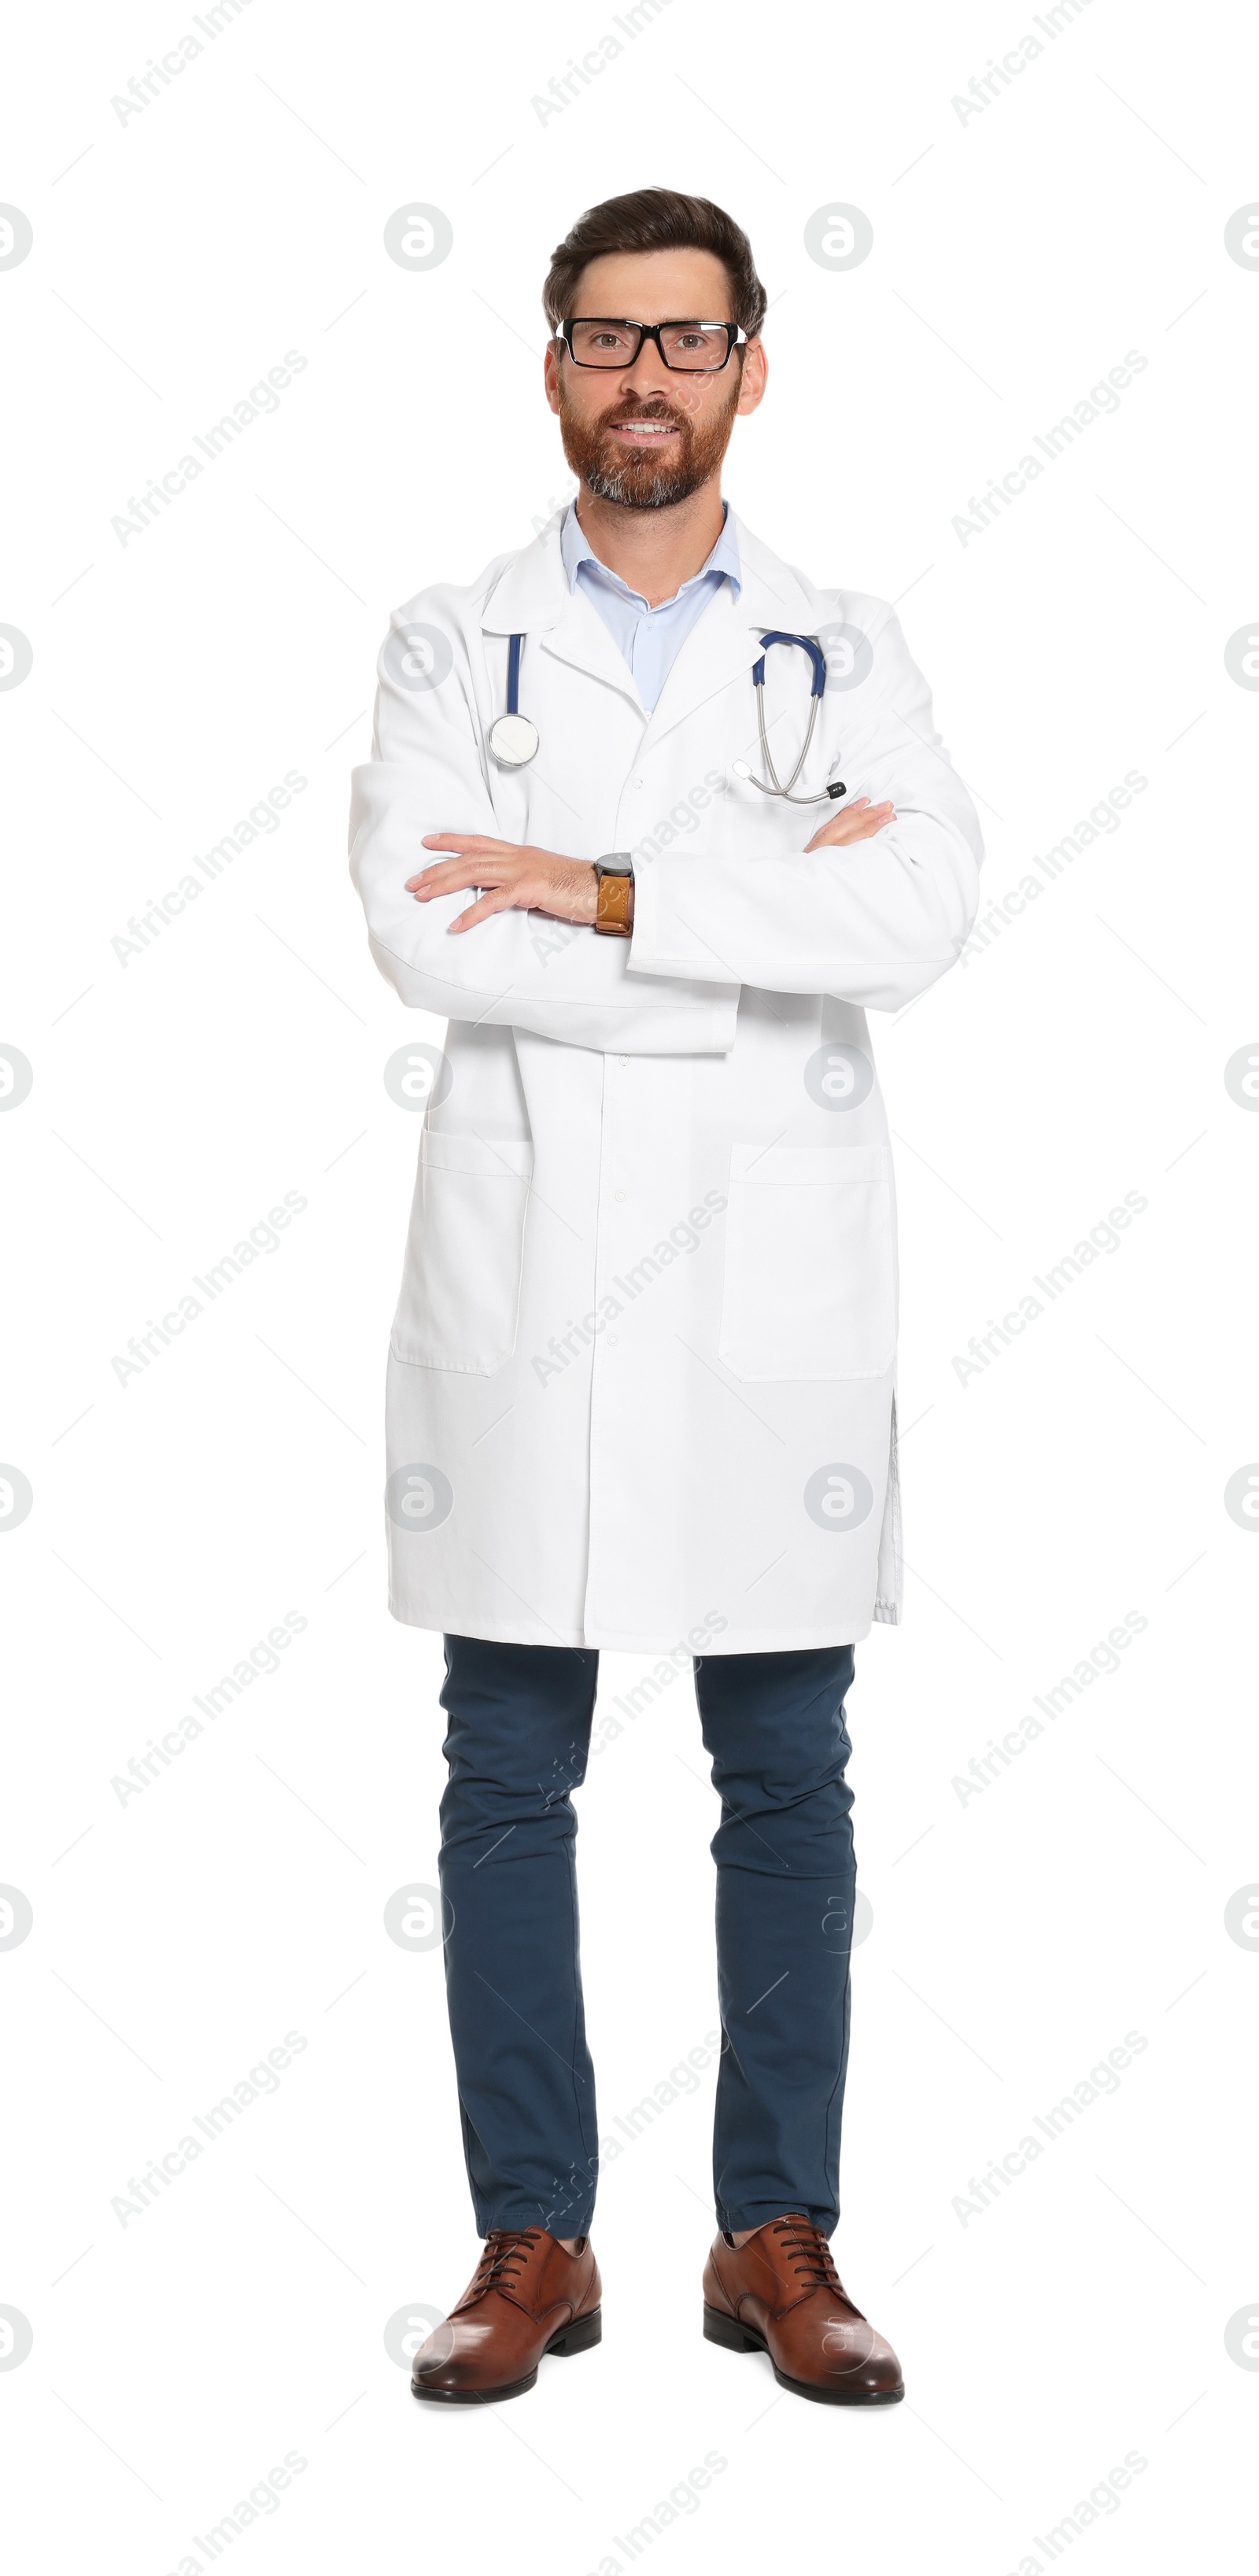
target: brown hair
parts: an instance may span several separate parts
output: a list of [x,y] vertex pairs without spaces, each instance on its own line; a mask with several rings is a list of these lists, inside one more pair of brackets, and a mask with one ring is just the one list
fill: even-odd
[[543,290],[543,305],[553,333],[572,310],[572,301],[581,275],[589,262],[608,253],[694,247],[711,253],[723,263],[731,283],[734,319],[750,338],[760,329],[767,305],[766,292],[758,276],[749,240],[734,220],[712,201],[661,188],[641,189],[606,201],[584,213],[555,251]]

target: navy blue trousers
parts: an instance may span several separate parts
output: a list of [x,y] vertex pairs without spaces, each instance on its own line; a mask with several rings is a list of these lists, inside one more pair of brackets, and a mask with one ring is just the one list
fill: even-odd
[[[586,2042],[580,1967],[573,1792],[585,1776],[598,1670],[598,1651],[445,1637],[448,1784],[441,1803],[441,1875],[447,1988],[467,2169],[479,2230],[531,2225],[575,2237],[589,2230],[600,2161],[594,2072]],[[704,1656],[694,1663],[695,1696],[722,1816],[714,1841],[718,1991],[722,2031],[714,2130],[714,2195],[721,2226],[751,2228],[790,2210],[802,2211],[829,2233],[837,2221],[840,2130],[849,2033],[849,1973],[855,1874],[844,1701],[854,1673],[851,1645],[810,1651]]]

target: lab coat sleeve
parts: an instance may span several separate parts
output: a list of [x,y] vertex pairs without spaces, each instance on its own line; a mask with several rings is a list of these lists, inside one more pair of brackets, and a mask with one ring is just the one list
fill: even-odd
[[[983,845],[976,812],[934,729],[930,692],[909,654],[898,620],[890,611],[876,639],[875,670],[880,682],[865,717],[855,721],[841,758],[850,796],[895,803],[896,819],[868,840],[793,855],[743,856],[721,849],[719,815],[707,849],[637,861],[631,973],[733,981],[771,991],[828,994],[864,1007],[895,1011],[927,989],[958,957],[975,918]],[[825,807],[801,816],[803,841],[825,817]]]
[[[380,658],[373,758],[354,770],[349,842],[351,875],[365,908],[372,957],[405,1003],[448,1019],[510,1026],[595,1051],[654,1054],[728,1052],[737,1026],[738,980],[671,966],[666,974],[627,976],[629,943],[533,912],[505,910],[455,935],[449,924],[476,899],[468,890],[420,904],[406,889],[406,879],[447,855],[423,849],[424,834],[456,828],[504,839],[482,767],[481,728],[466,666],[458,656],[441,684],[407,691],[394,675],[400,654],[387,643]],[[420,613],[449,634],[453,623],[440,592],[418,602]]]

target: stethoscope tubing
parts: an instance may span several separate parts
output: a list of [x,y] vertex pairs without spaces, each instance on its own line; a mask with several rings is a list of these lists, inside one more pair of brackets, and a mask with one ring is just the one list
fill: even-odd
[[[818,709],[825,689],[826,672],[825,657],[816,639],[774,630],[762,636],[762,653],[753,667],[760,749],[769,780],[757,779],[748,769],[746,782],[767,795],[802,807],[833,800],[836,791],[830,787],[819,795],[797,796],[791,793],[804,768],[812,742]],[[807,652],[812,668],[809,721],[796,765],[785,784],[779,780],[769,744],[764,713],[765,662],[767,649],[775,644],[794,644]]]
[[[751,672],[756,698],[760,750],[769,779],[757,778],[740,763],[738,772],[761,793],[802,807],[831,802],[846,792],[842,782],[834,782],[818,795],[796,796],[793,791],[807,760],[814,734],[819,704],[824,694],[826,678],[825,656],[816,639],[775,630],[763,634],[761,653]],[[805,736],[794,768],[785,784],[779,780],[768,740],[764,710],[765,661],[768,649],[776,644],[790,644],[806,651],[811,663],[810,711]],[[519,719],[519,680],[523,633],[509,636],[506,701],[506,717],[527,725],[527,720]],[[538,742],[536,728],[528,726],[534,737],[532,751],[516,750],[510,758],[495,747],[494,735],[501,718],[490,728],[489,743],[492,753],[504,766],[519,766],[536,753]]]

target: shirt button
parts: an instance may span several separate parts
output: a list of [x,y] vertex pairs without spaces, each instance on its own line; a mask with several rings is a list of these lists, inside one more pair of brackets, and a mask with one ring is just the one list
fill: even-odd
[[614,1348],[617,1347],[617,1336],[614,1334],[605,1335],[606,1346]]
[[641,776],[633,778],[631,783],[633,788],[637,790],[641,789],[643,785],[643,780]]
[[615,1198],[618,1203],[623,1203],[626,1198],[626,1192],[622,1189],[618,1188],[615,1192]]
[[628,1068],[630,1061],[629,1055],[621,1055],[618,1060],[621,1068]]

